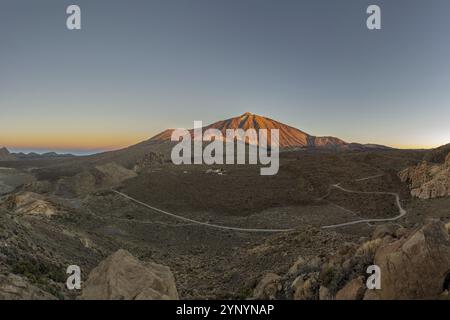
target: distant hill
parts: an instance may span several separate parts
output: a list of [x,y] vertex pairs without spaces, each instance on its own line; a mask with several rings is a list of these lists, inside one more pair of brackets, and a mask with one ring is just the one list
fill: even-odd
[[450,143],[445,145],[444,145],[426,152],[428,153],[424,156],[424,160],[428,162],[437,163],[444,163],[446,157],[450,152]]
[[4,147],[0,149],[0,161],[11,161],[16,160],[16,157],[12,154],[11,154],[7,148]]
[[33,152],[29,153],[19,153],[13,154],[19,159],[32,159],[51,158],[60,158],[75,157],[75,155],[71,154],[60,154],[53,152],[49,152],[40,154]]
[[4,147],[0,149],[0,161],[10,161],[26,159],[33,159],[54,158],[62,158],[75,157],[74,155],[70,154],[60,154],[53,152],[51,152],[40,154],[32,152],[25,154],[27,153],[12,153],[6,148]]

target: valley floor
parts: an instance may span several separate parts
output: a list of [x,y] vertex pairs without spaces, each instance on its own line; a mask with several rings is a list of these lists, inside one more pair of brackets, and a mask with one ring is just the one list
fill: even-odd
[[[260,177],[258,167],[220,166],[222,175],[206,173],[208,166],[185,166],[177,167],[165,164],[151,169],[118,185],[107,187],[81,195],[74,196],[64,189],[64,196],[50,188],[59,184],[57,171],[67,175],[66,168],[50,169],[28,168],[22,163],[14,169],[0,169],[0,185],[5,193],[31,192],[43,197],[38,200],[50,203],[57,213],[51,215],[18,213],[12,208],[7,196],[3,198],[0,207],[0,272],[4,274],[14,273],[24,277],[34,285],[60,298],[75,299],[75,294],[64,289],[65,267],[77,263],[85,276],[104,258],[122,247],[143,261],[153,261],[170,267],[174,274],[181,298],[190,299],[249,298],[262,276],[268,273],[285,274],[299,257],[309,258],[332,256],[341,251],[349,244],[358,244],[369,240],[376,226],[383,223],[410,228],[419,228],[429,218],[450,221],[450,198],[422,201],[411,199],[408,188],[398,180],[397,171],[416,162],[420,155],[408,152],[357,153],[327,154],[291,153],[282,158],[280,173],[273,177]],[[284,232],[250,232],[245,229],[289,229]],[[345,225],[362,219],[382,219],[377,221]],[[81,191],[87,181],[76,181]],[[210,227],[211,225],[232,227],[230,230]],[[184,220],[170,215],[182,216]]]

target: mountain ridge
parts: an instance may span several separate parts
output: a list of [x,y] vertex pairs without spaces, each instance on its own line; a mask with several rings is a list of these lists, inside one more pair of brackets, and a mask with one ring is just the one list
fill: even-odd
[[[225,138],[227,129],[242,129],[244,130],[253,129],[257,130],[264,129],[268,130],[268,143],[270,146],[270,131],[274,129],[279,129],[279,142],[280,148],[286,149],[293,148],[318,147],[326,147],[331,148],[348,145],[348,143],[338,138],[330,136],[326,136],[320,137],[309,134],[301,130],[272,119],[247,112],[239,116],[215,122],[202,128],[203,132],[209,129],[216,129],[220,131]],[[147,140],[148,141],[171,141],[171,135],[174,129],[167,129]],[[191,135],[193,135],[193,129],[189,129]]]
[[55,152],[48,152],[40,154],[34,152],[26,153],[21,152],[17,153],[12,153],[5,147],[1,147],[0,150],[0,161],[12,161],[24,159],[31,159],[52,158],[62,158],[75,157],[74,155],[70,154],[59,154]]

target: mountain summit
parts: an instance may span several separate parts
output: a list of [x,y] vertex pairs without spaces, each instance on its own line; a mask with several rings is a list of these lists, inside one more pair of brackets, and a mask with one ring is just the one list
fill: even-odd
[[[280,148],[318,147],[334,147],[346,145],[348,144],[339,138],[331,137],[319,137],[313,136],[300,130],[277,121],[247,112],[240,116],[216,122],[203,128],[203,130],[214,129],[220,130],[225,137],[226,135],[226,129],[241,129],[245,130],[250,129],[260,130],[258,129],[267,129],[270,138],[270,130],[275,129],[279,129],[279,136]],[[150,139],[150,141],[170,141],[173,130],[169,129],[164,131]]]

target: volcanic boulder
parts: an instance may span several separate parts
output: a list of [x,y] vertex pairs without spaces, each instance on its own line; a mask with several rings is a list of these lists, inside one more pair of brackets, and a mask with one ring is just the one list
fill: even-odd
[[83,290],[80,298],[86,300],[175,300],[179,298],[175,283],[174,276],[168,267],[151,262],[143,263],[138,260],[125,250],[118,250],[103,261],[95,268],[90,273],[88,279],[83,285]]

